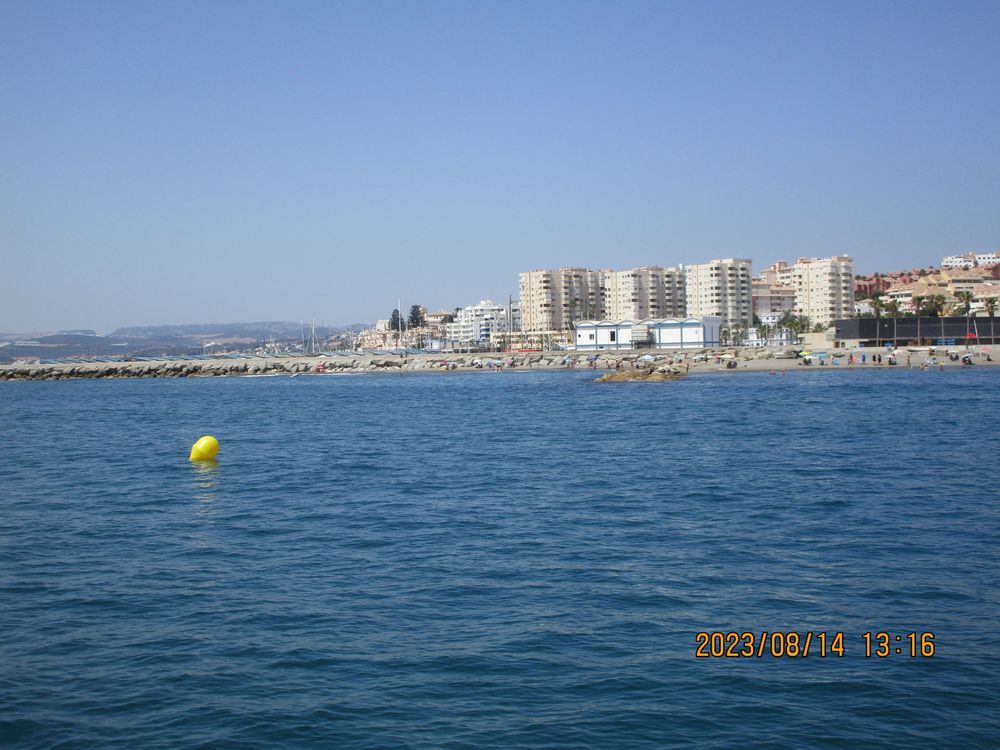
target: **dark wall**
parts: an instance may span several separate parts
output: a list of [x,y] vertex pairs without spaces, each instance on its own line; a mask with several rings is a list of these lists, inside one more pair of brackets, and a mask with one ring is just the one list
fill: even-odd
[[[875,340],[876,338],[890,340],[916,341],[918,334],[918,318],[857,318],[834,321],[837,339],[846,339]],[[922,340],[955,339],[964,343],[966,338],[966,317],[946,317],[942,318],[924,317],[919,319],[919,335]],[[968,329],[970,334],[978,333],[978,340],[989,343],[991,335],[990,318],[976,317],[969,319]],[[1000,336],[1000,321],[993,320],[993,328]],[[974,336],[971,341],[976,342]]]

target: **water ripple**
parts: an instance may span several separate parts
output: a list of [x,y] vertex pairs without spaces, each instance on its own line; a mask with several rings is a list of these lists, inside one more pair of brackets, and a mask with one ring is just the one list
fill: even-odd
[[[1000,507],[996,502],[1000,414],[983,403],[997,386],[996,373],[977,370],[936,378],[907,372],[796,373],[794,377],[704,375],[662,388],[595,387],[582,372],[439,376],[99,381],[0,384],[0,419],[8,448],[0,457],[0,745],[16,747],[363,748],[717,748],[996,747],[1000,722],[994,706],[1000,659],[994,624],[1000,614]],[[845,631],[846,657],[695,659],[696,631]],[[937,656],[864,658],[861,632],[935,632]],[[185,460],[190,442],[206,432],[222,440],[219,463],[195,467]]]

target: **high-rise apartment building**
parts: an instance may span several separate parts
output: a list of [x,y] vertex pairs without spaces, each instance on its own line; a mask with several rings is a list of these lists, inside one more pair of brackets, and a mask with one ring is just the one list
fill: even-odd
[[684,316],[686,312],[683,271],[675,267],[648,266],[612,272],[608,275],[607,309],[604,317],[616,320],[632,320],[655,319]]
[[772,323],[788,312],[793,312],[795,308],[795,286],[767,282],[761,278],[755,278],[752,283],[753,307],[753,314],[761,319],[765,323]]
[[685,281],[686,315],[699,317],[716,316],[721,318],[723,327],[743,326],[749,328],[752,322],[752,287],[750,259],[731,258],[711,261],[703,264],[683,265]]
[[448,341],[458,344],[481,344],[496,341],[499,336],[520,330],[520,320],[519,305],[516,300],[508,306],[500,305],[488,300],[484,300],[475,305],[467,306],[457,310],[452,323],[444,324]]
[[686,312],[683,270],[675,267],[648,266],[619,271],[567,268],[520,273],[519,290],[523,331],[527,333],[554,333],[574,330],[573,325],[581,320],[600,320],[605,318],[641,320],[683,316]]
[[789,286],[793,284],[793,268],[785,261],[781,260],[773,263],[762,271],[757,279],[772,285],[776,285]]
[[795,289],[795,311],[797,315],[808,317],[812,324],[828,325],[832,320],[853,317],[854,313],[854,274],[853,259],[849,256],[835,256],[827,258],[799,258],[792,267],[793,284]]
[[607,281],[610,271],[581,268],[562,268],[557,270],[544,270],[524,272],[519,275],[519,291],[521,310],[522,331],[529,333],[555,333],[572,331],[575,321],[587,319],[600,319],[607,315]]

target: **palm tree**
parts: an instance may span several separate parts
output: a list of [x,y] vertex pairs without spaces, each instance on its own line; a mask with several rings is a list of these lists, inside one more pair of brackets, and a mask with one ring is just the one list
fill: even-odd
[[895,347],[897,344],[896,330],[897,320],[900,313],[899,305],[898,301],[894,299],[890,299],[884,306],[885,311],[893,318],[893,343]]
[[956,293],[956,296],[962,304],[966,319],[966,347],[968,350],[969,344],[970,314],[973,295],[972,291],[964,291]]
[[991,344],[995,343],[993,324],[997,303],[997,297],[989,297],[984,300],[984,305],[990,320],[990,330]]
[[946,302],[945,296],[940,294],[935,294],[928,297],[925,302],[926,309],[930,317],[940,317],[944,309]]
[[884,308],[884,304],[881,299],[882,293],[880,290],[872,293],[871,303],[874,313],[876,324],[876,348],[880,347],[880,319],[881,313]]
[[922,306],[925,298],[923,296],[915,295],[911,297],[911,303],[915,313],[917,321],[917,347],[922,343],[920,331],[920,320],[922,313]]

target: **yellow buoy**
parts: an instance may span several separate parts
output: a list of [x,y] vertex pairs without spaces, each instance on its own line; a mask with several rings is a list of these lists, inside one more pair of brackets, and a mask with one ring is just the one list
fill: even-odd
[[207,461],[214,460],[219,450],[219,443],[217,439],[211,435],[207,435],[202,437],[192,446],[189,458],[192,461]]

